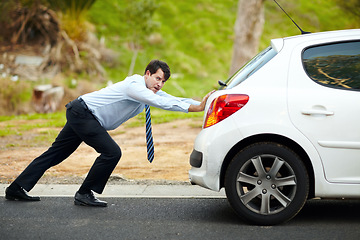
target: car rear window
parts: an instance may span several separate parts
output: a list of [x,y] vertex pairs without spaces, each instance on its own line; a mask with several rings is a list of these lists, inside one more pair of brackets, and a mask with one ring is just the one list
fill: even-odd
[[229,89],[234,87],[244,81],[257,71],[274,57],[277,53],[270,45],[269,47],[268,47],[258,54],[251,60],[239,70],[231,77],[228,79],[226,88]]
[[360,90],[360,41],[354,41],[350,42],[341,42],[324,45],[313,46],[304,50],[302,57],[304,68],[309,77],[314,81],[319,84],[330,87],[351,90]]

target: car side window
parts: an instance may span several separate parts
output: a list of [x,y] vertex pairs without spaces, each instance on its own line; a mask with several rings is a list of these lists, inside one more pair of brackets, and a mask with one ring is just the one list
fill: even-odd
[[353,41],[351,42],[341,42],[324,45],[313,46],[305,49],[302,56],[302,60],[305,71],[312,80],[322,85],[330,87],[351,90],[356,90],[360,91],[360,41]]

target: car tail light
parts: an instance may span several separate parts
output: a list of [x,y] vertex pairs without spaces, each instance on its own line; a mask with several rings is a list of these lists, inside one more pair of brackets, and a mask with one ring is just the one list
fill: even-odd
[[209,127],[227,118],[240,109],[247,103],[249,99],[249,95],[239,94],[225,94],[227,95],[222,95],[214,99],[211,104],[207,112],[204,127],[205,128]]

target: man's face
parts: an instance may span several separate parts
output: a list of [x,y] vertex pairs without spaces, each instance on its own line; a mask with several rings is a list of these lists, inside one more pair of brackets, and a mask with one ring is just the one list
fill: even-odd
[[146,71],[145,78],[146,87],[156,93],[160,90],[161,90],[164,85],[166,81],[164,78],[164,74],[161,68],[160,68],[153,74],[151,74],[149,70]]

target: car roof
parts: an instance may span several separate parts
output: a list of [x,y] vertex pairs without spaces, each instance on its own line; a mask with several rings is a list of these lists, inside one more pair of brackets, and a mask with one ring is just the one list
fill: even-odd
[[320,32],[305,34],[292,36],[286,37],[283,39],[286,40],[298,39],[307,38],[315,38],[313,39],[320,38],[318,39],[325,38],[339,37],[352,36],[356,36],[360,37],[360,29],[346,29],[348,30],[344,30],[328,31]]
[[312,40],[333,39],[331,38],[337,39],[341,38],[344,40],[349,39],[350,40],[356,39],[360,39],[360,29],[348,29],[346,30],[327,31],[321,32],[311,33],[280,38],[274,39],[271,40],[271,46],[278,52],[281,50],[284,45],[285,42],[302,42],[305,40]]

